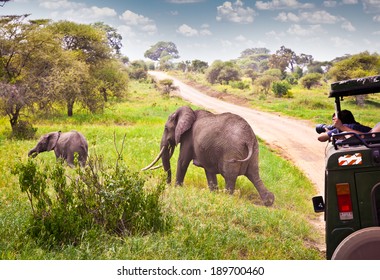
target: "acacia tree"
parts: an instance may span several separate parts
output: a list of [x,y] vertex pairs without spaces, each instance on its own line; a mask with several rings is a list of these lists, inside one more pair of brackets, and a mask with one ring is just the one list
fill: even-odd
[[313,57],[310,55],[304,54],[298,55],[293,51],[289,48],[284,47],[286,46],[281,46],[279,50],[277,50],[275,54],[271,55],[269,58],[269,66],[272,68],[276,68],[281,70],[284,76],[285,76],[286,69],[289,69],[292,74],[296,70],[296,66],[300,66],[302,68],[313,62]]
[[104,103],[107,99],[105,94],[107,93],[106,83],[102,83],[102,89],[99,88],[101,81],[99,81],[100,75],[96,74],[104,67],[106,61],[111,59],[112,55],[106,34],[102,29],[93,26],[66,21],[61,21],[51,25],[49,28],[57,35],[65,53],[67,53],[66,57],[67,61],[62,61],[57,73],[62,72],[61,84],[57,89],[62,101],[66,102],[68,116],[72,116],[74,105],[77,101],[81,103],[93,112],[103,108]]
[[176,59],[180,57],[176,45],[172,42],[168,42],[160,41],[154,45],[144,53],[144,57],[148,58],[154,61],[158,61],[160,64],[160,68],[161,68],[165,69],[168,65],[172,59]]
[[49,88],[46,84],[46,80],[54,66],[54,58],[61,48],[54,39],[54,35],[43,27],[49,22],[45,20],[33,21],[27,21],[28,14],[21,16],[4,16],[0,17],[0,85],[1,112],[9,117],[12,130],[14,132],[20,120],[21,113],[26,107],[33,108],[33,104],[37,103],[41,105],[46,104],[46,96],[49,92]]
[[122,47],[122,38],[121,34],[118,33],[116,29],[102,22],[97,22],[93,24],[92,25],[92,26],[101,30],[105,32],[106,36],[107,36],[108,44],[114,51],[116,55],[120,55],[120,51]]
[[[329,69],[328,74],[334,81],[344,80],[368,76],[376,75],[380,74],[380,55],[376,53],[371,54],[368,52],[364,52],[348,57],[337,62]],[[364,95],[360,95],[356,97],[356,103],[361,106],[364,105]]]

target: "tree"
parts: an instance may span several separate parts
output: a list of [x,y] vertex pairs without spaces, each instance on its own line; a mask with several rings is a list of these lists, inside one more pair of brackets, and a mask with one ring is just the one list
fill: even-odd
[[105,59],[109,59],[111,56],[111,49],[108,43],[108,39],[104,30],[85,24],[80,24],[68,21],[59,21],[61,22],[53,23],[50,27],[54,33],[60,36],[61,43],[64,50],[76,51],[80,54],[79,59],[83,59],[86,63],[90,63],[94,64],[99,61]]
[[172,59],[176,59],[180,57],[176,45],[172,42],[168,42],[160,41],[154,45],[144,53],[144,57],[148,58],[154,61],[158,61],[160,63],[160,67],[166,68],[165,67]]
[[28,106],[32,110],[35,103],[45,107],[49,102],[47,96],[52,92],[48,82],[52,70],[55,66],[55,58],[60,51],[60,46],[55,40],[55,35],[44,27],[49,21],[43,20],[25,21],[29,15],[23,15],[21,16],[4,16],[0,18],[0,81],[2,85],[0,89],[1,107],[2,113],[9,116],[12,129],[13,132],[19,123],[22,110]]
[[207,81],[213,84],[217,82],[221,84],[226,83],[228,84],[231,80],[232,81],[240,80],[241,74],[239,67],[231,61],[225,62],[219,60],[215,60],[209,68],[206,74]]
[[196,59],[191,61],[191,71],[196,72],[203,73],[207,70],[208,66],[208,64],[207,62]]
[[243,69],[251,69],[257,72],[261,73],[268,69],[268,63],[270,55],[270,50],[266,48],[251,48],[243,51],[240,56],[237,60],[237,64]]
[[146,79],[148,75],[148,67],[144,61],[142,60],[134,60],[136,61],[132,61],[128,67],[128,69],[129,77],[136,80]]
[[304,54],[298,55],[293,51],[291,49],[284,47],[286,46],[281,46],[280,50],[277,50],[275,54],[271,55],[269,59],[269,66],[272,68],[276,68],[281,70],[285,77],[285,73],[286,69],[289,69],[292,74],[295,70],[297,65],[298,66],[302,69],[308,65],[313,62],[313,57],[310,55]]
[[[51,25],[49,28],[57,35],[60,42],[65,53],[57,68],[56,73],[61,76],[61,84],[57,87],[56,91],[60,93],[60,100],[66,103],[68,116],[72,116],[75,102],[80,102],[92,112],[98,111],[102,109],[109,93],[113,92],[112,87],[121,91],[120,87],[116,86],[115,79],[116,74],[112,66],[112,54],[105,31],[106,25],[98,25],[94,26],[66,21],[61,21]],[[126,85],[122,81],[121,84]]]
[[118,30],[102,22],[97,22],[93,24],[92,25],[92,26],[101,30],[105,32],[108,40],[108,45],[114,50],[117,55],[120,55],[120,51],[122,47],[122,36],[116,31]]
[[[379,54],[375,53],[371,54],[368,52],[364,52],[357,54],[341,60],[337,62],[332,66],[328,72],[329,77],[330,77],[335,81],[344,80],[368,76],[378,75],[380,72],[380,58]],[[356,96],[356,101],[357,105],[364,105],[364,96]]]
[[307,74],[300,79],[300,82],[302,86],[308,89],[312,88],[311,87],[319,85],[322,78],[322,74],[318,73],[311,73]]

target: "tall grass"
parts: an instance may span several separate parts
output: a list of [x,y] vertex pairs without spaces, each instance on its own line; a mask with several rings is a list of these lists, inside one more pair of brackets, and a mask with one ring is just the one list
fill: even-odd
[[[323,254],[316,247],[323,242],[321,234],[311,225],[310,220],[318,218],[313,212],[310,199],[315,193],[314,187],[300,171],[289,162],[275,154],[260,141],[260,173],[267,188],[275,194],[276,198],[274,205],[268,208],[262,205],[257,192],[249,181],[244,176],[238,179],[235,195],[230,196],[223,191],[223,179],[219,177],[220,187],[219,191],[211,193],[208,189],[204,172],[201,168],[190,166],[183,187],[168,186],[162,197],[164,210],[173,217],[173,227],[171,231],[162,233],[154,233],[142,236],[117,236],[100,231],[93,231],[84,232],[81,240],[76,246],[68,244],[58,247],[47,248],[29,236],[27,232],[31,211],[26,195],[20,191],[17,177],[11,174],[12,167],[18,162],[27,161],[27,152],[35,145],[37,140],[18,141],[6,138],[10,130],[7,118],[2,118],[0,130],[0,217],[0,259],[323,259]],[[137,172],[154,158],[159,150],[159,143],[167,117],[178,107],[187,104],[176,97],[164,98],[149,84],[132,82],[128,98],[123,102],[114,102],[106,108],[104,114],[89,114],[84,110],[69,118],[62,113],[36,118],[34,122],[38,136],[51,131],[76,129],[85,135],[89,143],[89,154],[101,155],[106,162],[114,162],[117,156],[115,149],[114,134],[116,135],[116,145],[120,145],[122,137],[126,135],[125,149],[122,155],[124,164]],[[37,155],[41,166],[55,164],[55,157],[53,152]],[[152,184],[163,174],[162,169],[139,174]],[[176,168],[177,149],[172,159],[173,169]]]

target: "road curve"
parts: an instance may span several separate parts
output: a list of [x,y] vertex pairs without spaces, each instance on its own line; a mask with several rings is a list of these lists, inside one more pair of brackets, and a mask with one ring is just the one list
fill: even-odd
[[319,195],[324,195],[324,159],[326,144],[318,141],[314,126],[307,121],[297,120],[275,114],[263,112],[249,108],[225,102],[219,99],[211,97],[165,73],[156,71],[151,71],[148,73],[157,79],[173,79],[174,85],[179,88],[180,94],[184,99],[194,104],[205,108],[216,113],[231,112],[239,115],[246,119],[253,129],[256,135],[273,147],[279,151],[281,155],[293,162],[298,168],[302,170],[315,186]]

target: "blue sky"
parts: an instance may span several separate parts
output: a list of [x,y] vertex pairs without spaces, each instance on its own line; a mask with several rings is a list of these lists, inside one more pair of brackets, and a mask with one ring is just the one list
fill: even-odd
[[170,41],[176,44],[180,57],[178,61],[200,59],[210,63],[217,59],[226,60],[238,58],[241,52],[247,48],[262,47],[268,48],[273,53],[283,45],[299,54],[303,53],[311,55],[318,61],[331,60],[336,57],[366,51],[380,53],[380,0],[328,0],[324,1],[298,0],[264,0],[260,1],[246,0],[115,0],[102,1],[93,0],[13,0],[0,9],[0,15],[31,13],[30,18],[49,18],[55,20],[69,20],[82,23],[104,22],[116,28],[123,38],[123,47],[122,52],[132,60],[143,59],[144,52],[159,41]]

